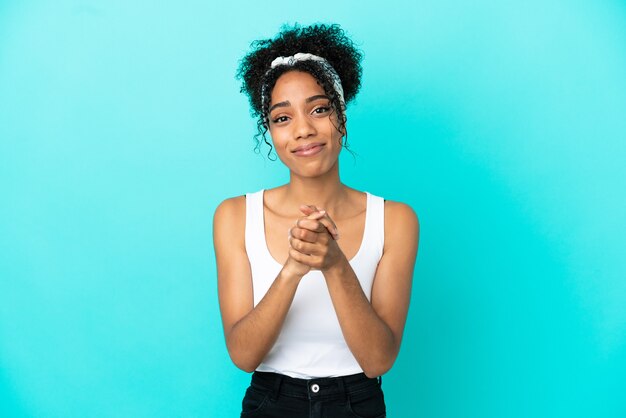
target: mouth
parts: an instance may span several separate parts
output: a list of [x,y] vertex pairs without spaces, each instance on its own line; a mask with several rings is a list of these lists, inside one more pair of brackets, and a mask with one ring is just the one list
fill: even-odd
[[309,144],[298,147],[291,152],[295,154],[295,155],[300,156],[310,156],[318,154],[322,149],[325,144],[323,143],[312,143],[310,144]]

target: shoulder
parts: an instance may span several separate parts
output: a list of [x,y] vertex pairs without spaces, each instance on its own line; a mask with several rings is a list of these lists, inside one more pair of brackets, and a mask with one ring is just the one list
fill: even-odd
[[[407,240],[416,242],[419,236],[419,219],[412,207],[407,204],[398,201],[386,200],[384,205],[385,213],[385,236],[391,238],[403,237],[402,242]],[[386,239],[385,242],[393,242],[392,241]],[[394,238],[394,243],[397,242]]]
[[246,195],[241,195],[223,200],[216,208],[213,219],[213,231],[215,239],[228,239],[228,237],[242,237],[245,228],[246,208]]
[[228,198],[222,201],[217,207],[214,214],[214,220],[225,220],[229,219],[233,217],[238,217],[241,213],[245,214],[246,196],[244,195]]
[[417,215],[411,206],[405,203],[389,200],[384,201],[385,212],[386,216],[390,215],[395,218],[396,217],[400,217],[404,220],[411,220],[418,223],[418,219]]

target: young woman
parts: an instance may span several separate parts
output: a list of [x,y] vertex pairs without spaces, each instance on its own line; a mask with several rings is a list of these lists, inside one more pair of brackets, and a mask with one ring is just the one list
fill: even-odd
[[[291,173],[287,184],[224,200],[217,208],[214,217],[214,244],[216,255],[220,307],[228,352],[235,365],[246,372],[254,372],[242,403],[241,417],[385,417],[386,411],[380,377],[392,367],[399,350],[410,300],[412,277],[418,247],[419,225],[417,216],[409,206],[348,187],[339,180],[339,154],[346,145],[346,104],[354,98],[360,87],[361,54],[338,25],[317,25],[302,27],[284,27],[274,39],[256,41],[241,62],[238,73],[258,122],[259,134]],[[269,130],[271,143],[265,137]]]

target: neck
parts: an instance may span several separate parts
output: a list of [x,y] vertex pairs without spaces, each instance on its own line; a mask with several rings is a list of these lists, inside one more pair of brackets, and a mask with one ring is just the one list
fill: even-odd
[[285,186],[284,199],[285,207],[294,207],[297,209],[301,204],[314,205],[319,209],[323,209],[327,211],[331,214],[336,214],[348,197],[347,187],[341,183],[339,176],[338,161],[333,168],[323,175],[316,177],[303,177],[291,172],[290,175],[290,182]]

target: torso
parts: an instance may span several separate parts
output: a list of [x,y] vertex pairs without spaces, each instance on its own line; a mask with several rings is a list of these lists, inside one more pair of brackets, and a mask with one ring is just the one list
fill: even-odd
[[[335,223],[339,232],[338,245],[348,260],[352,259],[360,248],[365,228],[366,202],[366,194],[353,189],[349,189],[347,202],[343,205],[339,213],[328,213]],[[264,211],[266,244],[270,253],[277,262],[283,264],[287,261],[289,249],[287,233],[289,229],[295,226],[297,219],[306,215],[295,216],[287,214],[276,202],[282,191],[278,188],[270,189],[264,191]]]

